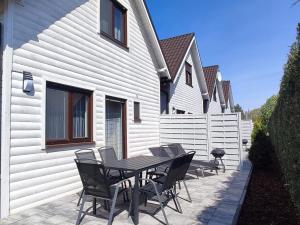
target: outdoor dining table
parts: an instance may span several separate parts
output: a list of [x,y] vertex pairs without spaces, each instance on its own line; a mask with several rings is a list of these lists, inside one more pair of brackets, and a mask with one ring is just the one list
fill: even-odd
[[145,156],[136,156],[138,157],[127,158],[129,159],[116,160],[110,161],[105,163],[104,166],[108,169],[120,170],[125,171],[132,172],[134,173],[135,181],[133,191],[132,208],[132,212],[130,212],[132,217],[132,219],[135,225],[140,223],[139,222],[139,183],[140,175],[143,171],[160,166],[164,164],[166,164],[174,160],[168,157]]

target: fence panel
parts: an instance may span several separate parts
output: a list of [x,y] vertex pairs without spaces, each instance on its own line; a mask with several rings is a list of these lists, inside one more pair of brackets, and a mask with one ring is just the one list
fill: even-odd
[[239,167],[241,160],[241,122],[239,113],[235,113],[231,114],[191,115],[162,115],[160,122],[160,140],[161,144],[176,143],[181,143],[186,150],[192,150],[196,151],[195,158],[201,160],[210,160],[213,158],[210,154],[211,150],[215,148],[223,148],[226,153],[224,160],[225,164],[228,169],[236,169]]

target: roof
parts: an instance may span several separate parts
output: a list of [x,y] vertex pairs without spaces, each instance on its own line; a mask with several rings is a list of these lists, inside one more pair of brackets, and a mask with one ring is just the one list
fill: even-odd
[[224,93],[225,103],[228,108],[228,103],[229,97],[231,86],[230,81],[222,81],[223,93]]
[[170,72],[171,78],[174,81],[175,78],[187,52],[191,42],[193,39],[195,35],[194,33],[188,33],[190,34],[186,34],[166,39],[160,40],[160,45]]
[[210,99],[212,98],[213,92],[214,90],[217,77],[217,74],[219,70],[219,66],[217,65],[212,65],[214,66],[203,67],[203,70],[206,82],[209,95]]

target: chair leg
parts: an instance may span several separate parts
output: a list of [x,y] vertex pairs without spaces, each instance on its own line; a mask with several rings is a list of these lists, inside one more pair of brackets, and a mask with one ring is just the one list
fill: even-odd
[[78,215],[76,223],[76,225],[79,225],[81,221],[82,217],[81,219],[81,216],[83,212],[84,205],[86,201],[86,196],[87,195],[83,194],[82,199],[82,201]]
[[192,202],[192,200],[189,192],[186,184],[185,180],[182,181],[186,190],[188,197],[189,202]]
[[195,169],[195,174],[196,172],[197,179],[199,179],[199,176],[198,169]]
[[179,190],[181,190],[181,185],[179,181],[178,184]]
[[176,197],[176,193],[175,195],[172,190],[170,192],[173,200],[176,208],[179,213],[182,213],[182,210],[178,200]]
[[169,225],[169,223],[166,216],[164,209],[163,204],[161,200],[160,195],[157,189],[155,184],[153,184],[156,194],[158,198],[158,199],[162,212],[165,219],[166,225]]
[[80,194],[79,201],[78,199],[77,208],[79,206],[82,199],[82,198],[84,191],[83,189]]
[[109,218],[108,223],[108,225],[112,225],[114,213],[114,211],[117,199],[119,188],[119,186],[117,186],[115,191],[112,203],[110,210]]

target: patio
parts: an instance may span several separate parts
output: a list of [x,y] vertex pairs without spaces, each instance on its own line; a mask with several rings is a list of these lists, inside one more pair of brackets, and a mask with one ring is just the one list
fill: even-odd
[[[234,224],[237,218],[240,206],[242,204],[252,167],[248,161],[243,163],[243,168],[239,171],[228,171],[218,175],[211,173],[206,173],[205,178],[187,180],[187,184],[190,191],[193,202],[190,203],[183,199],[187,197],[184,189],[180,190],[180,203],[184,214],[180,214],[174,210],[174,205],[172,201],[165,208],[169,223],[173,225],[229,225]],[[5,219],[0,221],[1,225],[71,225],[75,224],[78,212],[76,205],[78,200],[78,195],[73,195],[64,198],[11,216]],[[146,209],[142,203],[140,206],[140,224],[145,225],[150,225],[163,224],[163,216],[160,210],[153,215],[153,212],[157,210],[159,206],[155,204],[148,203]],[[81,225],[106,225],[108,213],[101,208],[97,209],[97,216],[92,215],[91,202],[85,205],[90,208],[88,215],[83,218]],[[133,224],[128,216],[127,206],[116,215],[113,224],[120,225]]]

